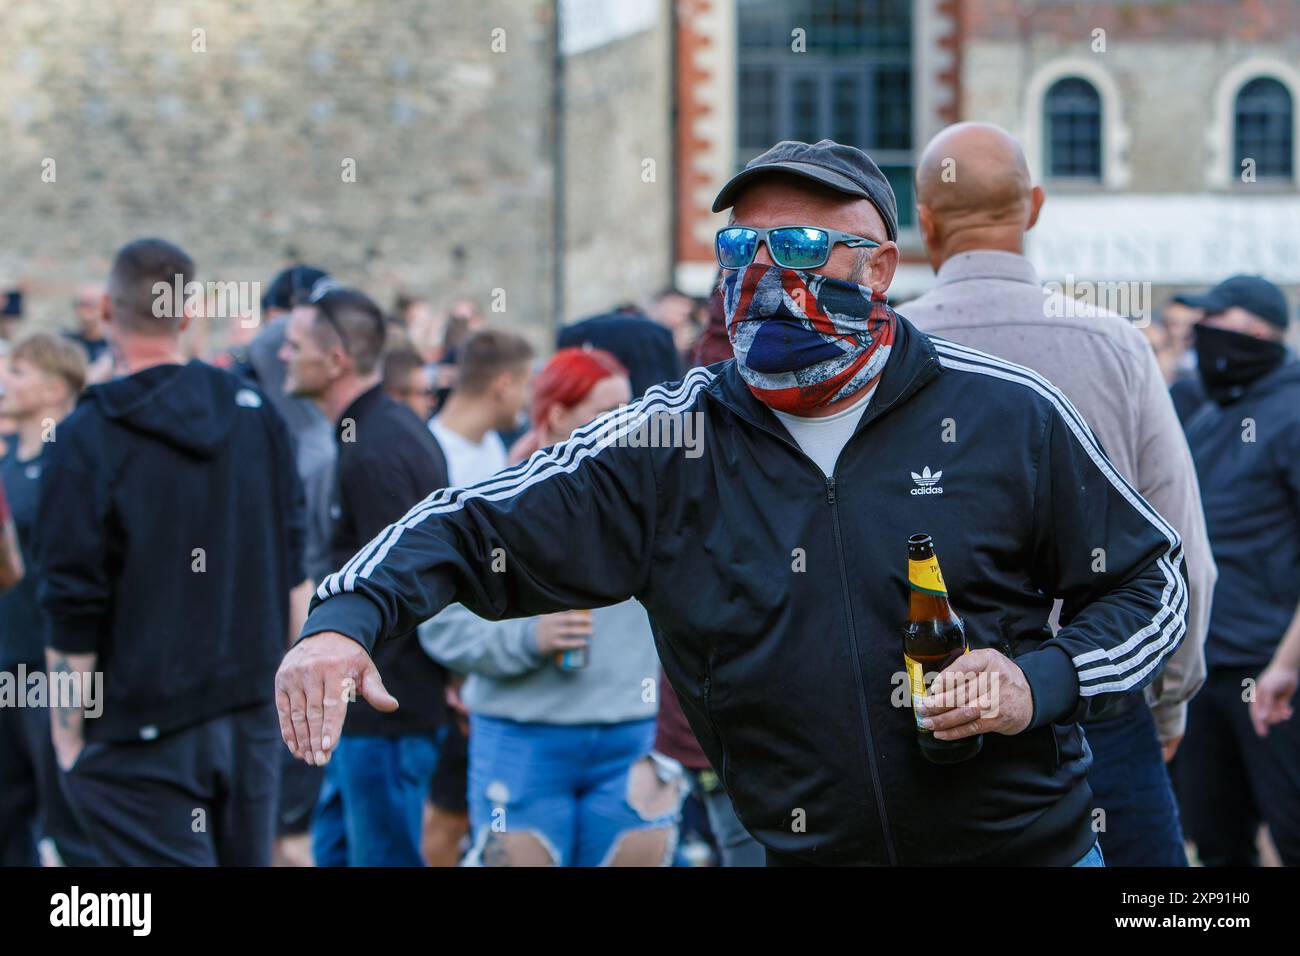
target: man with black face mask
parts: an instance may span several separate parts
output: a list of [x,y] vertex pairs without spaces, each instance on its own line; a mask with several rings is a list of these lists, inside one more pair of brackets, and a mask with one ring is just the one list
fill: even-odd
[[[311,763],[326,763],[336,747],[351,686],[381,711],[397,708],[369,654],[385,636],[396,640],[453,601],[492,619],[611,605],[635,596],[649,613],[663,669],[742,822],[776,864],[960,864],[1100,865],[1086,776],[1090,757],[1077,723],[1152,680],[1185,631],[1187,588],[1180,537],[1118,474],[1077,412],[1056,388],[1028,369],[921,333],[885,302],[898,260],[896,199],[886,177],[863,151],[831,142],[782,142],[753,160],[722,189],[713,207],[734,214],[715,239],[734,360],[694,369],[481,482],[433,493],[321,583],[310,619],[277,675],[283,734],[292,752]],[[908,536],[931,534],[971,649],[930,683],[915,715],[908,707],[901,629],[908,612]],[[980,753],[961,764],[931,764],[916,745],[918,722],[944,741],[984,735]],[[1065,602],[1058,634],[1046,627],[1055,595]]]
[[1262,694],[1285,704],[1296,692],[1294,671],[1279,683],[1275,670],[1262,680],[1282,639],[1300,629],[1300,365],[1283,342],[1289,319],[1287,301],[1279,288],[1258,276],[1233,276],[1201,296],[1186,296],[1181,300],[1206,313],[1193,330],[1199,375],[1205,398],[1183,423],[1198,473],[1213,554],[1219,570],[1206,645],[1208,679],[1191,705],[1178,773],[1186,829],[1205,865],[1252,865],[1256,858],[1256,830],[1265,821],[1284,864],[1300,866],[1300,720],[1282,720],[1259,736],[1251,722],[1250,703]]

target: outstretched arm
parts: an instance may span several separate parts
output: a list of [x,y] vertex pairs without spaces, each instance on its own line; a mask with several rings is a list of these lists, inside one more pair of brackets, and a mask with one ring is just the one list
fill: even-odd
[[381,638],[404,635],[449,604],[458,601],[482,617],[494,620],[615,604],[641,591],[649,578],[658,511],[654,448],[630,447],[623,439],[654,415],[684,410],[711,376],[702,369],[678,384],[653,388],[640,401],[607,414],[575,432],[567,442],[534,453],[529,459],[474,485],[435,492],[385,530],[319,586],[301,640],[287,656],[276,679],[282,726],[289,749],[310,762],[323,763],[339,737],[349,693],[360,691],[378,710],[395,707],[367,654]]

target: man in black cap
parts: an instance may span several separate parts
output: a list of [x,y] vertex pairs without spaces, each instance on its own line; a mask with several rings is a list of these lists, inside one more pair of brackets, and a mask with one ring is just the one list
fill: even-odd
[[[1203,400],[1183,423],[1197,468],[1211,546],[1219,571],[1206,644],[1207,680],[1190,707],[1188,728],[1178,767],[1185,828],[1205,865],[1252,865],[1256,860],[1256,830],[1265,821],[1284,865],[1300,865],[1300,721],[1284,719],[1297,688],[1296,669],[1277,654],[1284,637],[1294,643],[1300,625],[1300,364],[1283,342],[1290,315],[1285,296],[1278,287],[1258,276],[1233,276],[1202,295],[1182,297],[1187,304],[1206,313],[1193,330]],[[1256,729],[1249,714],[1252,700],[1266,716]]]
[[[577,430],[570,439],[476,484],[433,493],[322,582],[307,624],[277,676],[283,734],[292,751],[313,764],[329,761],[345,717],[348,686],[381,711],[397,707],[369,654],[383,638],[397,639],[453,601],[493,620],[639,599],[650,615],[665,675],[742,820],[775,864],[984,864],[1101,865],[1089,816],[1088,753],[1076,722],[1154,677],[1185,631],[1186,584],[1178,535],[1119,476],[1071,405],[1048,382],[1018,366],[923,335],[884,302],[898,260],[896,199],[878,167],[860,150],[826,141],[780,144],[755,160],[722,189],[714,208],[734,211],[715,241],[734,360],[698,368]],[[924,688],[908,694],[900,630],[909,610],[909,535],[931,534],[971,649]],[[961,763],[932,763],[921,750],[961,740],[981,736],[978,753]],[[1063,627],[1054,637],[1046,624],[1056,596],[1064,600]],[[699,442],[652,441],[687,429]],[[502,793],[502,821],[508,833],[510,795]],[[946,589],[932,573],[926,589]]]

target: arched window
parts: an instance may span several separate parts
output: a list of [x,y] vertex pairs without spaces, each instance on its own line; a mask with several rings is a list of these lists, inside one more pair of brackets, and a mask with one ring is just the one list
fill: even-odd
[[1282,83],[1270,77],[1258,77],[1244,84],[1236,95],[1234,106],[1234,161],[1233,178],[1241,177],[1244,161],[1253,160],[1256,178],[1293,178],[1294,170],[1293,107],[1291,95]]
[[1089,81],[1076,77],[1067,77],[1054,82],[1044,96],[1045,149],[1047,156],[1047,171],[1050,178],[1100,181],[1102,177],[1102,131],[1101,98],[1096,88]]

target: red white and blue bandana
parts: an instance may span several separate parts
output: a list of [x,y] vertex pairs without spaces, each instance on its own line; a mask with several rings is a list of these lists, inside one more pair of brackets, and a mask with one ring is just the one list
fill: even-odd
[[882,297],[876,297],[870,288],[812,273],[753,264],[726,277],[723,284],[726,324],[740,374],[754,395],[770,408],[798,415],[853,395],[881,372],[894,343],[898,318]]

